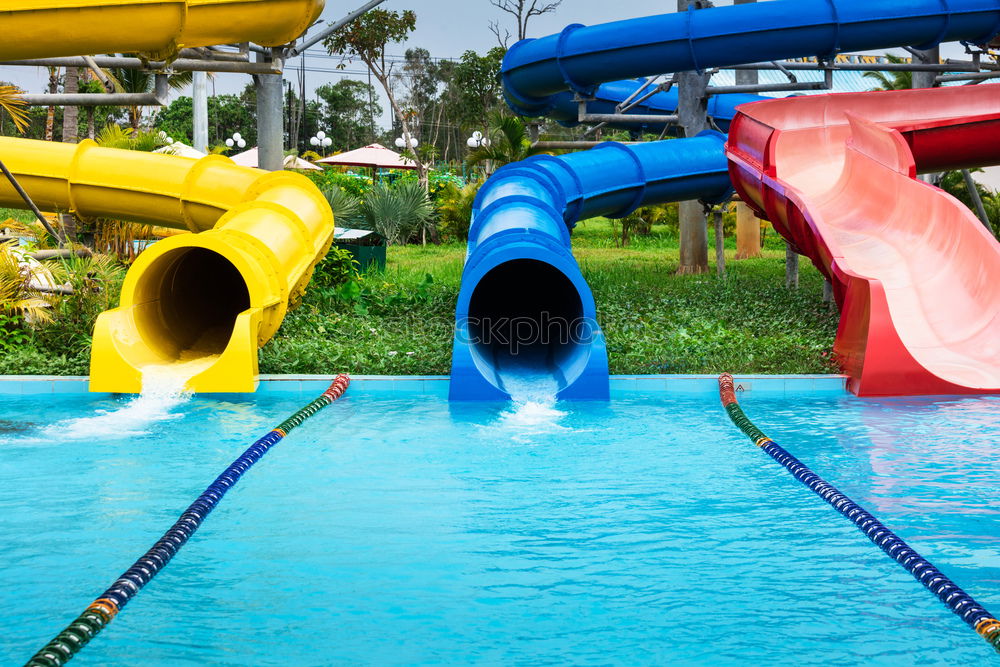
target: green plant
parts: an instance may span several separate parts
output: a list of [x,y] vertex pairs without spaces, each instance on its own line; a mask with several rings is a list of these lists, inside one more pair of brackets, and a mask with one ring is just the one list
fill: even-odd
[[375,187],[361,203],[358,210],[358,227],[375,231],[383,237],[388,244],[404,244],[415,235],[422,234],[433,227],[433,207],[425,190],[417,182],[405,181],[394,187],[381,184]]
[[12,120],[17,131],[22,133],[28,128],[29,120],[26,103],[21,96],[22,91],[17,87],[10,85],[0,85],[0,111],[4,111]]
[[24,322],[22,317],[16,313],[0,312],[0,351],[7,353],[23,347],[29,342],[30,337],[25,327]]
[[97,135],[95,139],[96,143],[104,147],[147,152],[151,152],[167,144],[165,139],[156,131],[137,131],[132,128],[123,127],[112,123],[103,128]]
[[373,180],[369,177],[345,172],[329,168],[322,171],[309,171],[305,174],[322,190],[326,190],[334,186],[350,195],[360,198],[367,194],[373,188]]
[[545,151],[533,147],[529,139],[525,123],[521,118],[498,110],[490,114],[490,126],[489,131],[490,143],[474,150],[470,153],[467,159],[468,164],[475,165],[487,162],[492,164],[494,168],[522,160]]
[[467,240],[470,227],[472,212],[475,199],[481,185],[480,183],[470,183],[462,187],[456,185],[452,183],[446,183],[438,200],[439,229],[447,239]]
[[336,289],[358,276],[358,263],[351,252],[337,246],[332,246],[325,257],[319,262],[315,268],[311,282],[310,289],[317,290],[321,297],[329,297],[333,295]]
[[29,321],[38,323],[50,320],[49,303],[30,288],[31,277],[30,272],[21,265],[18,259],[5,245],[0,245],[0,315],[7,316],[9,326],[16,320],[22,324]]
[[334,216],[335,224],[341,227],[351,227],[357,217],[360,204],[360,200],[358,196],[353,195],[336,185],[328,184],[321,190],[327,200],[330,206]]
[[89,257],[72,257],[47,263],[56,281],[61,283],[68,282],[73,290],[72,294],[62,296],[53,303],[53,321],[37,329],[35,336],[45,349],[60,354],[77,355],[81,347],[89,347],[94,324],[101,313],[117,306],[118,298],[126,268],[110,255],[93,255]]

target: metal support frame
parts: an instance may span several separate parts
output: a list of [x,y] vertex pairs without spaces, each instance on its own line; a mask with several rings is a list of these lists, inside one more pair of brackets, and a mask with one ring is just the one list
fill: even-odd
[[160,106],[168,104],[168,91],[167,74],[156,73],[153,93],[82,93],[60,94],[25,94],[20,96],[27,106]]
[[51,226],[48,221],[42,214],[31,198],[18,182],[15,177],[9,170],[4,163],[0,160],[0,170],[11,184],[22,199],[27,204],[29,209],[33,212],[37,219],[46,231],[48,233],[56,239],[60,248],[64,247],[65,243],[64,237],[56,232]]
[[986,211],[981,197],[970,170],[964,168],[961,172],[967,189],[976,209],[977,214],[980,220],[987,229],[996,237],[996,231],[991,222]]

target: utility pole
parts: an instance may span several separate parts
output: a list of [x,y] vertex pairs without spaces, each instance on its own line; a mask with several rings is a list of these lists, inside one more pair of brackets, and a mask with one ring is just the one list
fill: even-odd
[[[914,64],[940,64],[940,51],[939,47],[935,47],[925,50],[912,50]],[[937,72],[913,72],[911,87],[914,89],[935,87],[936,83]],[[935,184],[937,174],[928,174],[920,175],[920,179],[930,184]]]
[[[257,91],[258,164],[259,168],[271,171],[277,171],[283,169],[283,79],[281,74],[263,74],[255,76]],[[270,54],[257,53],[257,62],[269,62],[274,57]]]
[[[679,204],[680,258],[679,274],[706,273],[708,269],[707,223],[703,205],[697,201],[686,201]],[[678,109],[679,121],[686,137],[693,137],[703,130],[708,129],[706,92],[709,76],[698,72],[677,72],[679,94]],[[690,7],[697,4],[692,0],[677,0],[677,12],[695,11],[697,7]]]
[[204,153],[208,153],[208,116],[207,73],[195,71],[193,75],[193,148]]
[[[750,207],[741,201],[736,204],[737,227],[736,231],[737,239],[736,260],[761,257],[761,241],[760,226],[761,222],[754,214]],[[759,78],[757,70],[747,69],[738,69],[736,73],[735,85],[755,85],[759,83]],[[757,0],[734,0],[736,5],[756,3]]]

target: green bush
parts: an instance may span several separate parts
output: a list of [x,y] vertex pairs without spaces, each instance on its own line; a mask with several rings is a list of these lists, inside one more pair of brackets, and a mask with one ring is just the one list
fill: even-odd
[[416,181],[404,181],[392,186],[381,183],[377,185],[359,205],[356,227],[374,231],[383,237],[388,244],[404,244],[410,239],[433,227],[434,208],[427,194]]
[[357,198],[362,198],[373,189],[373,182],[371,177],[346,173],[333,169],[325,169],[321,171],[309,171],[305,174],[323,191],[335,187]]
[[447,240],[467,240],[470,227],[473,205],[481,183],[470,183],[462,187],[449,183],[443,187],[443,194],[439,197],[437,205],[439,218],[438,227],[443,237]]
[[325,257],[316,265],[310,287],[322,290],[334,290],[352,279],[357,278],[359,265],[350,251],[333,245]]

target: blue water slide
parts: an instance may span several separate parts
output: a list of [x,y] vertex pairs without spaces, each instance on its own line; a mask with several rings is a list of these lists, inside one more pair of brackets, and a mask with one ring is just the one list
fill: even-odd
[[554,109],[554,95],[568,91],[590,96],[602,83],[643,76],[805,56],[831,56],[842,51],[859,51],[907,46],[925,49],[946,41],[964,41],[983,45],[1000,33],[1000,0],[776,0],[768,2],[675,13],[589,26],[570,25],[559,34],[515,43],[504,59],[503,80],[508,103],[522,115],[543,115]]
[[[645,79],[615,81],[600,85],[587,102],[587,113],[613,114],[621,102],[628,99],[644,85]],[[721,131],[727,132],[738,106],[768,98],[750,94],[723,94],[709,97],[707,112]],[[628,110],[625,114],[656,115],[670,115],[676,112],[678,104],[678,92],[676,86],[669,90],[657,92]],[[546,116],[568,127],[578,126],[578,104],[572,92],[561,92],[551,96]],[[667,123],[625,124],[608,123],[612,126],[657,133],[662,132]],[[668,129],[668,134],[673,135],[681,128],[672,124]],[[643,99],[644,93],[637,98]]]
[[[570,232],[576,221],[594,215],[621,217],[641,205],[693,199],[723,200],[730,187],[721,133],[702,134],[697,137],[629,146],[607,143],[586,152],[557,157],[538,157],[500,169],[481,189],[475,206],[468,253],[456,314],[451,399],[508,399],[512,383],[527,366],[551,378],[561,399],[603,399],[608,393],[606,344],[595,317],[594,299],[570,251]],[[557,35],[517,43],[504,57],[503,80],[508,105],[524,116],[550,115],[570,125],[578,119],[575,95],[591,98],[587,111],[609,114],[641,84],[636,77],[814,55],[826,58],[840,52],[909,46],[928,48],[946,40],[986,44],[1000,32],[1000,0],[776,0],[761,3],[676,13],[591,26],[571,25]],[[727,95],[713,98],[709,112],[723,130],[739,105],[759,98]],[[672,113],[677,107],[676,91],[657,93],[630,113]],[[547,337],[544,323],[583,322],[568,337],[563,331]]]
[[524,369],[524,359],[530,360],[534,372],[550,379],[560,399],[607,399],[609,388],[607,356],[604,335],[597,323],[594,298],[571,251],[570,232],[578,220],[596,216],[623,217],[642,205],[699,198],[721,202],[732,193],[723,146],[726,136],[711,130],[689,139],[631,145],[608,142],[588,151],[562,156],[538,156],[500,168],[481,188],[474,205],[467,255],[457,307],[450,392],[451,400],[509,400],[511,393],[508,383]]

